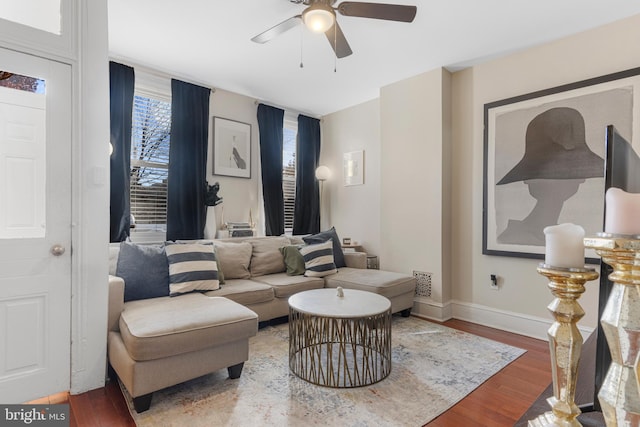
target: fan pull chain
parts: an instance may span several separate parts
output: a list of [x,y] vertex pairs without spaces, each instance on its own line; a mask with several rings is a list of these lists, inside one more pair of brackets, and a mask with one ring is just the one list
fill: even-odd
[[338,72],[337,71],[337,21],[335,21],[334,24],[334,55],[335,53],[334,60],[334,73]]
[[300,68],[302,68],[304,67],[303,62],[303,40],[304,28],[304,24],[302,20],[301,20],[300,43]]

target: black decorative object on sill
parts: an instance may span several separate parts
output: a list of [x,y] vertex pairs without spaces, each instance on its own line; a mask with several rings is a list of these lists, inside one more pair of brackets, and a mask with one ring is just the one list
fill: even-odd
[[207,185],[205,203],[208,206],[215,206],[219,204],[223,201],[222,197],[219,197],[218,194],[220,187],[219,183],[215,181],[214,185]]
[[206,215],[203,235],[205,239],[215,239],[217,232],[217,224],[215,211],[214,207],[223,201],[222,197],[219,197],[218,194],[220,187],[219,183],[215,181],[214,185],[209,185],[207,181],[205,188],[205,195]]

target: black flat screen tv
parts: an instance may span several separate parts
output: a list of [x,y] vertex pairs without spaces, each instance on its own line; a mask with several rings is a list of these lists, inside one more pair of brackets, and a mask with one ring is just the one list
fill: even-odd
[[[633,148],[631,144],[616,131],[613,125],[609,125],[606,130],[605,177],[605,191],[611,187],[615,187],[631,193],[640,193],[640,158]],[[596,351],[594,410],[601,411],[597,395],[601,387],[611,362],[610,352],[600,323],[598,323]],[[598,319],[600,319],[606,305],[613,284],[608,278],[612,270],[610,266],[601,261],[599,296],[598,313]],[[606,203],[603,218],[606,213]]]

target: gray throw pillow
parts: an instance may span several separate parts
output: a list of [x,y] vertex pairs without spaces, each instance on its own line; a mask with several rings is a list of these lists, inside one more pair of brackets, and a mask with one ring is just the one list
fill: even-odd
[[308,244],[315,244],[322,243],[330,239],[331,239],[333,248],[333,255],[336,268],[346,267],[346,264],[340,240],[338,236],[334,227],[330,229],[319,233],[314,235],[303,237],[304,242]]
[[121,242],[116,269],[116,275],[124,280],[125,284],[124,295],[124,302],[165,296],[169,296],[169,272],[167,258],[163,246],[139,245],[128,242]]

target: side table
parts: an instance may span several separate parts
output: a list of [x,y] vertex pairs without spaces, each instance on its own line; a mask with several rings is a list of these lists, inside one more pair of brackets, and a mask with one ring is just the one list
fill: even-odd
[[370,292],[348,289],[344,289],[342,297],[338,295],[338,289],[326,288],[306,291],[295,294],[289,298],[289,365],[292,372],[302,379],[316,385],[340,388],[349,388],[369,385],[380,381],[387,377],[391,370],[391,303],[386,297]]
[[378,256],[374,255],[367,255],[367,269],[379,269],[379,261]]

